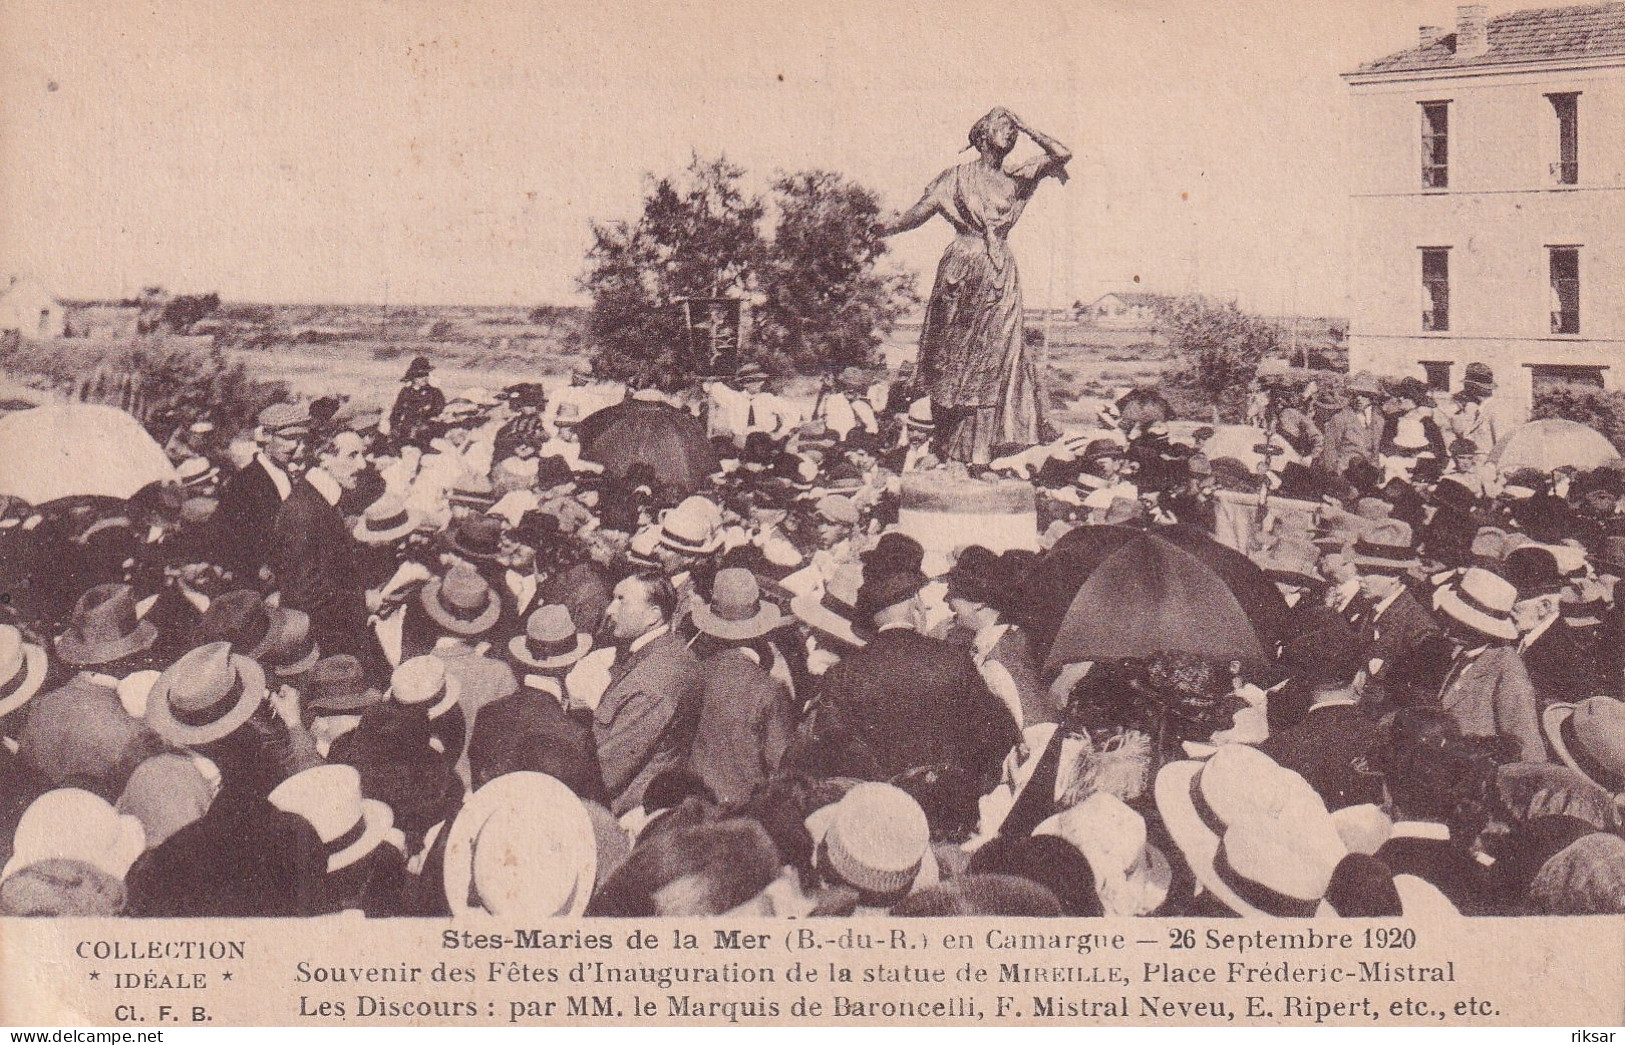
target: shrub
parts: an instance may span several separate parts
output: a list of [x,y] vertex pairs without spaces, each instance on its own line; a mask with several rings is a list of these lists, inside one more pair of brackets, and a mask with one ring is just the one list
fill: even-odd
[[1191,394],[1185,396],[1197,409],[1190,416],[1216,421],[1239,421],[1244,413],[1248,386],[1263,358],[1276,353],[1280,334],[1274,325],[1261,317],[1244,313],[1233,303],[1217,303],[1200,296],[1186,296],[1165,307],[1159,327],[1169,338],[1174,361],[1164,373],[1164,385],[1181,387]]
[[285,383],[251,379],[241,361],[229,361],[221,349],[189,339],[150,337],[102,344],[78,339],[21,343],[0,348],[0,366],[10,372],[34,376],[39,383],[77,399],[116,405],[135,415],[161,444],[178,428],[202,419],[214,422],[219,441],[253,426],[258,412],[268,404],[292,398]]
[[1625,454],[1625,391],[1607,391],[1590,386],[1566,382],[1543,386],[1535,391],[1531,415],[1533,419],[1556,418],[1568,419],[1590,426],[1608,437],[1615,446]]

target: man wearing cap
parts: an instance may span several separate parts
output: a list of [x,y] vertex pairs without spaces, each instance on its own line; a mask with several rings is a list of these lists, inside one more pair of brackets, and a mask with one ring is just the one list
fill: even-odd
[[702,682],[698,660],[671,628],[678,596],[668,581],[657,573],[631,575],[616,585],[607,615],[618,650],[610,681],[594,709],[593,731],[612,811],[619,817],[641,805],[647,784],[664,769],[681,764],[688,756],[696,727]]
[[257,417],[264,441],[249,463],[222,484],[218,504],[210,520],[211,543],[218,563],[232,572],[239,584],[257,584],[259,568],[265,563],[267,541],[282,505],[292,493],[293,481],[288,471],[301,450],[308,431],[308,413],[291,404],[281,403],[265,407]]
[[337,505],[344,491],[352,487],[365,463],[361,437],[345,430],[330,438],[317,455],[317,464],[301,478],[279,512],[268,545],[268,557],[283,606],[308,613],[317,642],[329,653],[346,652],[377,666],[380,655],[367,627],[365,591],[358,565],[356,543]]
[[413,359],[402,379],[403,384],[389,416],[390,434],[396,446],[412,445],[425,450],[436,429],[435,420],[446,406],[445,394],[437,387],[428,382],[432,368],[427,358],[420,355]]
[[1380,448],[1387,421],[1376,405],[1382,390],[1375,376],[1362,371],[1352,377],[1347,388],[1351,403],[1334,415],[1327,423],[1317,465],[1341,476],[1350,462],[1357,457],[1375,465],[1380,459]]
[[1452,666],[1440,690],[1439,705],[1454,718],[1464,736],[1505,736],[1516,746],[1520,760],[1528,762],[1548,761],[1539,723],[1536,691],[1514,643],[1519,637],[1512,613],[1518,592],[1511,583],[1489,571],[1474,566],[1436,591],[1433,602],[1457,648]]
[[921,634],[915,628],[924,615],[918,596],[928,581],[918,567],[877,569],[878,559],[865,563],[865,580],[858,593],[857,616],[866,624],[872,621],[876,634],[866,647],[848,655],[825,673],[805,734],[819,740],[844,735],[862,743],[874,757],[881,779],[888,779],[915,767],[954,764],[990,787],[1004,758],[1021,737],[1011,712],[989,690],[968,650]]

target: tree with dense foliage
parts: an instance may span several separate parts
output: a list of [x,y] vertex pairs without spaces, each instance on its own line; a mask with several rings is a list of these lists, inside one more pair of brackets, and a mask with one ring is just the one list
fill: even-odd
[[670,389],[688,385],[699,373],[699,361],[691,357],[680,304],[686,298],[732,297],[750,305],[754,328],[745,352],[775,372],[810,371],[870,362],[882,334],[916,301],[911,276],[879,271],[877,263],[887,249],[872,231],[880,212],[876,194],[838,174],[819,170],[780,175],[772,185],[775,220],[771,240],[763,232],[769,203],[744,187],[745,171],[723,158],[705,159],[695,155],[681,176],[648,179],[640,216],[634,221],[595,223],[581,287],[593,297],[587,328],[595,372],[603,376]]
[[636,384],[672,388],[686,384],[695,373],[679,303],[683,298],[749,295],[755,290],[753,276],[760,268],[764,247],[758,228],[765,209],[762,200],[742,189],[743,170],[722,157],[705,161],[695,154],[682,177],[650,177],[638,220],[593,224],[593,244],[587,256],[589,268],[579,283],[594,299],[587,326],[595,373]]
[[184,294],[175,296],[164,305],[162,311],[162,323],[171,331],[178,333],[186,333],[197,322],[219,310],[221,301],[217,292],[211,292],[206,294]]
[[1189,295],[1165,304],[1158,325],[1167,338],[1175,361],[1164,373],[1164,383],[1187,391],[1202,402],[1213,421],[1241,421],[1249,386],[1262,360],[1277,351],[1280,332],[1265,318],[1243,312],[1232,302],[1216,302],[1199,295]]
[[816,170],[781,175],[772,186],[778,218],[761,281],[765,297],[755,329],[757,344],[772,361],[803,371],[869,365],[881,340],[906,310],[918,303],[912,274],[881,270],[877,263],[889,251],[884,239],[874,233],[881,210],[877,194],[835,172]]

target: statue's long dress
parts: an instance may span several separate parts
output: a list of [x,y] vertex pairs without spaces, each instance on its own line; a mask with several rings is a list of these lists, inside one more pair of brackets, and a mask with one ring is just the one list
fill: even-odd
[[[1005,238],[1022,213],[1049,160],[1041,156],[1012,173],[992,170],[975,160],[943,172],[926,192],[957,233],[941,259],[923,324],[919,354],[919,374],[931,397],[941,451],[954,460],[986,464],[994,448],[1014,444],[1029,446],[1039,443],[1042,420],[1041,377],[1036,360],[1024,345],[1022,293],[1016,265]],[[989,252],[1003,260],[996,269]]]

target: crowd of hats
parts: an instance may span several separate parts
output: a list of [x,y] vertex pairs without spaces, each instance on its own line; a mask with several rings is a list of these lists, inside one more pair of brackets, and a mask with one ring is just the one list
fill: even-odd
[[[529,918],[665,914],[1364,917],[1625,912],[1625,630],[1614,586],[1625,567],[1625,471],[1616,466],[1498,474],[1458,442],[1464,465],[1394,478],[1366,460],[1333,474],[1271,433],[1225,457],[1204,452],[1222,433],[1172,423],[1166,399],[1142,389],[1114,398],[1093,427],[1036,448],[1003,447],[988,472],[1031,480],[1041,491],[1042,550],[932,554],[897,529],[899,472],[927,458],[939,435],[927,397],[895,394],[876,434],[857,425],[715,440],[719,469],[696,491],[645,465],[603,474],[536,445],[586,420],[577,401],[550,406],[544,386],[526,382],[495,393],[465,389],[425,418],[421,446],[379,432],[376,413],[278,402],[258,415],[258,437],[304,440],[346,429],[368,441],[371,497],[340,505],[379,620],[400,623],[399,649],[337,652],[310,614],[280,605],[275,575],[227,576],[207,555],[211,495],[234,462],[199,454],[180,461],[178,490],[114,505],[4,506],[0,550],[27,548],[26,584],[77,588],[57,606],[14,586],[0,625],[0,913],[26,915],[263,913]],[[786,634],[798,644],[797,716],[816,704],[820,674],[902,622],[989,657],[953,609],[964,603],[1010,630],[1031,625],[1029,595],[1051,549],[1077,526],[1216,530],[1222,490],[1282,506],[1242,549],[1296,611],[1262,666],[1174,651],[1042,677],[1061,703],[1053,721],[1025,720],[995,784],[939,763],[876,779],[859,754],[810,745],[743,800],[722,800],[682,763],[649,780],[641,806],[617,817],[591,742],[593,705],[630,654],[604,619],[614,580],[634,574],[666,576],[681,601],[672,627],[697,648],[745,648],[767,669]],[[1377,740],[1352,769],[1371,784],[1371,801],[1345,801],[1270,755],[1263,741],[1305,719],[1285,699],[1372,675],[1369,633],[1320,613],[1353,578],[1387,578],[1414,594],[1459,650],[1518,642],[1530,600],[1549,599],[1548,625],[1596,633],[1598,683],[1538,708],[1545,762],[1516,759],[1427,700],[1371,708]],[[505,665],[518,690],[476,704],[433,637]],[[1407,864],[1398,856],[1421,822],[1445,830],[1474,883]],[[438,453],[475,461],[447,486],[439,515],[393,475]],[[1426,399],[1426,386],[1357,375],[1308,405],[1340,410],[1351,396]],[[1390,447],[1420,455],[1432,436],[1418,420],[1396,414]],[[255,812],[232,832],[204,831],[246,787]],[[205,848],[232,850],[219,875],[186,877]],[[1464,375],[1466,398],[1492,396],[1493,376],[1476,363]],[[853,368],[826,383],[856,396],[869,376]],[[736,383],[755,386],[769,376],[752,362]],[[154,596],[168,596],[183,617],[153,612]],[[420,383],[434,368],[418,358],[404,376]]]

